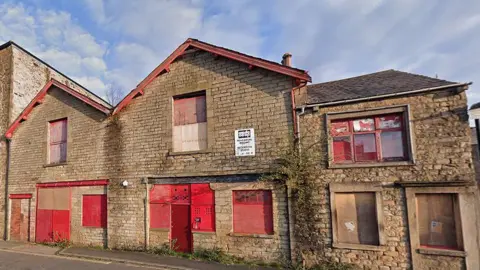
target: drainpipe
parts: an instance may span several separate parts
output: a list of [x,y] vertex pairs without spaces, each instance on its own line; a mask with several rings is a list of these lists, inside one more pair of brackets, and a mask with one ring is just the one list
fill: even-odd
[[150,214],[149,207],[149,191],[148,178],[143,178],[143,184],[145,184],[145,196],[144,203],[145,205],[144,210],[145,208],[144,216],[144,220],[145,238],[145,242],[144,246],[145,250],[148,250],[149,248],[149,229],[150,225],[149,212]]
[[9,204],[8,189],[9,183],[8,179],[9,177],[10,157],[10,139],[6,138],[6,160],[5,179],[4,184],[5,188],[4,201],[4,207],[5,211],[4,218],[4,236],[3,238],[5,241],[8,240],[8,214]]

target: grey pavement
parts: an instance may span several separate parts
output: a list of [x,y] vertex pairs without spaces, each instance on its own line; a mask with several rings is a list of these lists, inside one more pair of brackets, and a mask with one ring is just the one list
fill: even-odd
[[146,266],[167,267],[171,269],[187,269],[210,270],[223,270],[236,269],[240,270],[261,269],[272,269],[270,268],[266,268],[238,265],[225,265],[214,263],[203,262],[168,256],[162,256],[140,252],[132,252],[108,250],[83,248],[81,247],[70,247],[60,252],[61,255],[73,257],[106,260],[135,264],[141,264]]
[[19,253],[18,251],[10,250],[0,250],[0,269],[19,270],[30,270],[28,269],[37,270],[47,269],[54,270],[79,270],[83,269],[94,270],[143,270],[148,269],[144,267],[125,264],[99,261],[92,261],[49,255],[39,255],[24,253]]

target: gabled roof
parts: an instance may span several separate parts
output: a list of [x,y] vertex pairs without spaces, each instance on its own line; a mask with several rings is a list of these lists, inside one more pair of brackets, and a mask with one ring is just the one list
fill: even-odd
[[307,104],[317,104],[366,98],[382,97],[386,95],[408,93],[422,89],[433,88],[446,88],[450,86],[457,86],[462,85],[458,83],[405,72],[394,70],[392,69],[345,79],[315,84],[307,86]]
[[473,104],[470,108],[470,110],[475,110],[480,108],[480,102]]
[[33,110],[36,106],[42,104],[47,93],[50,89],[54,88],[62,90],[75,98],[108,115],[110,113],[110,109],[87,96],[53,79],[47,83],[22,112],[11,125],[10,125],[5,134],[5,137],[9,139],[11,138],[14,132],[19,126],[22,122],[27,120],[29,115]]
[[261,68],[286,75],[298,79],[298,80],[311,82],[311,78],[305,70],[303,70],[287,66],[271,61],[255,57],[232,50],[214,45],[194,39],[189,38],[182,44],[157,67],[128,94],[122,101],[118,103],[114,110],[113,114],[115,114],[128,104],[135,97],[139,95],[143,95],[144,88],[158,76],[164,72],[168,72],[170,64],[178,57],[182,55],[188,48],[195,48],[212,53],[212,54],[244,63],[254,67]]
[[78,86],[79,89],[73,89],[89,97],[99,103],[107,107],[112,108],[112,105],[110,104],[102,98],[90,91],[86,88],[71,78],[61,72],[26,49],[19,45],[13,41],[9,41],[5,43],[0,45],[0,50],[2,50],[9,47],[10,46],[14,46],[28,55],[41,63],[46,66],[77,86]]

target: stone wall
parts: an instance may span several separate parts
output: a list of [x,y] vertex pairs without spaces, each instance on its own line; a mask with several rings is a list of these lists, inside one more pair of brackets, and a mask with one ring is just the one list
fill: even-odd
[[[59,89],[52,89],[45,98],[43,103],[35,108],[29,116],[27,121],[23,122],[15,132],[11,142],[11,157],[9,175],[9,194],[32,194],[31,223],[30,239],[35,240],[36,184],[43,182],[109,179],[105,170],[103,152],[103,133],[105,128],[104,124],[105,115]],[[53,166],[49,165],[47,152],[48,142],[48,122],[66,117],[68,122],[67,135],[67,163]],[[92,243],[96,243],[93,239]]]
[[[317,251],[307,257],[312,261],[322,258],[355,264],[365,269],[412,269],[412,259],[410,255],[409,236],[405,190],[391,185],[397,181],[474,181],[474,176],[471,152],[466,96],[464,91],[457,92],[455,88],[447,91],[435,92],[413,96],[401,97],[355,103],[329,107],[320,107],[318,111],[309,111],[301,117],[301,143],[307,145],[316,142],[321,142],[303,151],[317,151],[326,154],[327,150],[325,114],[335,112],[360,111],[385,107],[409,105],[410,117],[410,127],[415,160],[414,164],[402,166],[384,166],[356,167],[332,169],[327,166],[329,158],[325,158],[316,168],[315,182],[316,192],[312,194],[312,205],[316,224],[320,234],[316,243]],[[383,186],[381,193],[383,204],[383,220],[385,244],[375,249],[332,248],[332,231],[329,192],[329,183],[367,183],[376,182]],[[465,263],[462,257],[434,256],[436,269],[460,269]],[[432,257],[418,254],[416,258],[420,264],[426,264]],[[472,211],[468,222],[476,222],[476,212]],[[478,254],[472,254],[472,258],[478,257]],[[297,248],[300,248],[301,243],[297,243]],[[417,269],[431,269],[426,267]]]
[[[248,65],[221,58],[216,60],[210,53],[189,53],[170,65],[170,71],[156,78],[145,88],[143,96],[139,96],[110,121],[105,141],[106,162],[112,183],[109,188],[109,245],[113,247],[135,244],[142,247],[144,243],[144,213],[138,209],[145,208],[143,200],[145,191],[140,179],[146,176],[217,175],[268,171],[278,156],[277,149],[288,142],[292,126],[290,92],[293,82],[291,78],[268,71],[259,69],[249,70]],[[205,90],[207,94],[208,150],[197,153],[180,154],[172,152],[172,137],[171,108],[173,95]],[[256,137],[256,157],[235,157],[234,148],[234,130],[240,128],[254,128]],[[120,182],[125,180],[129,181],[129,187],[120,188]]]
[[9,121],[9,113],[12,84],[12,51],[11,47],[8,47],[0,51],[0,131],[2,135],[2,139],[0,141],[0,229],[3,236],[4,231],[5,217],[5,170],[4,170],[6,162],[6,144],[3,135],[8,127]]
[[[250,259],[277,262],[285,262],[288,258],[289,252],[287,210],[285,187],[264,183],[252,183],[211,183],[210,186],[215,193],[215,232],[193,232],[193,249],[212,249],[219,248],[224,251],[233,255]],[[254,190],[256,189],[263,189],[272,190],[273,212],[273,235],[249,235],[235,234],[233,230],[233,200],[232,195],[234,190]],[[150,229],[149,243],[152,248],[156,247],[168,242],[169,237],[168,230],[164,229]]]
[[[216,60],[211,54],[198,52],[187,54],[170,65],[170,71],[156,78],[144,91],[144,95],[136,98],[118,114],[104,119],[104,115],[59,90],[51,90],[44,103],[35,108],[26,121],[22,123],[13,136],[12,145],[10,193],[35,193],[35,183],[41,182],[109,179],[108,194],[108,246],[114,248],[143,248],[145,244],[145,200],[146,188],[141,179],[148,176],[180,176],[233,175],[243,173],[260,173],[270,170],[278,157],[277,149],[288,144],[292,127],[290,91],[294,81],[289,77],[260,69],[249,70],[248,65],[221,58]],[[173,95],[205,90],[207,94],[208,150],[195,153],[172,153],[171,107]],[[285,224],[280,219],[285,210],[279,210],[275,220],[279,227],[273,238],[253,238],[249,240],[226,235],[232,228],[227,225],[231,208],[223,202],[231,199],[231,192],[218,191],[220,218],[218,239],[219,247],[240,253],[235,255],[250,257],[262,256],[268,259],[278,258],[280,253],[285,252]],[[47,121],[68,117],[68,137],[67,164],[60,166],[50,166],[46,165],[47,153]],[[254,128],[256,137],[256,155],[252,157],[234,157],[234,131],[241,128]],[[213,241],[208,236],[194,233],[194,243],[204,243],[205,247],[212,247]],[[168,233],[152,231],[150,237],[151,244],[163,242]],[[236,248],[242,242],[252,243],[253,247],[243,250]],[[278,194],[278,209],[285,203],[282,195]],[[72,240],[82,239],[82,235],[74,235],[72,230]],[[85,242],[98,244],[97,238]],[[120,184],[125,180],[129,182],[126,188]],[[37,198],[32,197],[32,206]],[[34,228],[34,215],[31,228]]]
[[84,187],[73,187],[71,191],[72,196],[71,205],[71,234],[70,239],[73,244],[85,245],[101,247],[107,247],[107,228],[90,227],[86,227],[82,225],[83,197],[83,195],[106,194],[107,188],[103,186],[86,186]]

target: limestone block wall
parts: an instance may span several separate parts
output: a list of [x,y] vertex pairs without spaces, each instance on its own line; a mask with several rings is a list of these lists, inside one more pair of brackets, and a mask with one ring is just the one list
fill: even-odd
[[[412,269],[412,252],[417,254],[417,250],[410,250],[409,224],[405,189],[392,184],[397,181],[431,182],[436,181],[465,181],[474,182],[474,169],[472,161],[466,97],[465,92],[454,89],[418,95],[348,104],[340,106],[322,107],[316,112],[309,112],[301,117],[301,133],[303,142],[322,142],[311,150],[327,154],[327,142],[322,138],[328,138],[325,121],[327,113],[361,111],[387,107],[408,105],[409,111],[414,160],[413,164],[402,166],[384,166],[329,168],[326,160],[318,163],[315,186],[318,193],[314,193],[312,205],[316,207],[313,212],[318,213],[315,218],[320,234],[317,246],[321,247],[309,259],[313,261],[319,257],[357,265],[364,269]],[[331,211],[329,188],[329,183],[368,183],[370,182],[381,183],[382,188],[381,195],[383,206],[383,220],[385,244],[375,250],[363,249],[333,248]],[[435,256],[419,254],[414,259],[423,267],[418,269],[429,269],[434,266],[438,269],[462,269],[466,264],[465,258],[454,256]],[[470,211],[464,222],[475,223],[477,219],[475,211]],[[472,252],[471,259],[479,258],[477,252]]]

